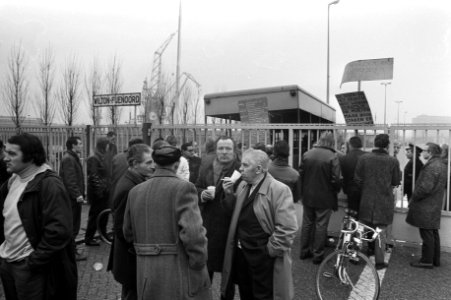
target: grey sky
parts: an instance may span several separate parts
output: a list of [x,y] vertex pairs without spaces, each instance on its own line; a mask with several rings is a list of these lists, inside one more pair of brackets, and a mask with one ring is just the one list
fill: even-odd
[[[182,71],[191,73],[202,85],[203,93],[296,84],[324,101],[326,97],[326,68],[327,6],[330,1],[318,0],[191,0],[182,2]],[[337,122],[342,123],[343,117],[333,94],[356,91],[357,83],[345,83],[340,90],[340,83],[345,65],[354,60],[394,57],[394,78],[387,90],[387,122],[396,123],[397,106],[393,101],[401,99],[400,113],[401,123],[421,114],[438,115],[451,115],[451,5],[445,0],[428,1],[408,0],[342,0],[339,4],[331,6],[330,23],[331,33],[330,42],[331,105],[337,109]],[[95,57],[103,69],[116,53],[123,66],[124,92],[141,91],[144,78],[150,76],[153,53],[171,33],[177,30],[178,14],[178,0],[116,1],[81,0],[77,1],[37,1],[5,0],[0,5],[0,79],[4,79],[7,58],[13,43],[22,43],[30,61],[30,74],[35,76],[38,57],[41,51],[51,44],[60,67],[68,56],[76,54],[86,72]],[[378,123],[383,121],[384,88],[379,81],[362,82],[362,89],[365,93]],[[176,43],[175,38],[165,52],[163,59],[164,73],[175,74]],[[36,97],[36,92],[32,92],[31,98]]]

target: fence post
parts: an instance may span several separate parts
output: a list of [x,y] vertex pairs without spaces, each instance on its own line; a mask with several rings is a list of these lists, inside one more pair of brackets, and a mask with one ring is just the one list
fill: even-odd
[[86,125],[85,131],[86,141],[86,157],[92,156],[91,155],[90,151],[91,147],[91,125]]
[[151,130],[152,123],[143,123],[142,130],[142,138],[145,144],[150,145],[151,141],[151,133],[150,128]]

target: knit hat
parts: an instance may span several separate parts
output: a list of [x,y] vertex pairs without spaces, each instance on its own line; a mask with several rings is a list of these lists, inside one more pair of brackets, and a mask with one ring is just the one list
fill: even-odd
[[154,150],[152,154],[152,157],[156,164],[161,165],[159,166],[164,166],[172,164],[176,162],[180,159],[181,155],[181,151],[177,148],[173,146],[163,146],[159,148]]

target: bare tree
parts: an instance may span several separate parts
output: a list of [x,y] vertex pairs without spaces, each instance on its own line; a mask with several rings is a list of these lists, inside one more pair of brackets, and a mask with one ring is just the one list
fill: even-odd
[[190,118],[188,117],[192,114],[191,113],[190,109],[192,105],[189,105],[192,103],[193,91],[191,85],[186,85],[183,90],[182,93],[180,101],[181,103],[181,120],[184,124],[188,124]]
[[101,116],[101,110],[93,105],[93,97],[99,93],[101,89],[101,75],[96,59],[94,61],[91,68],[90,73],[85,79],[85,86],[88,97],[88,101],[90,109],[91,119],[92,117],[93,125],[95,126],[100,124]]
[[14,45],[11,49],[10,55],[8,59],[7,74],[3,91],[6,102],[6,106],[10,114],[12,120],[19,132],[20,130],[24,111],[28,93],[28,82],[26,78],[26,74],[28,63],[21,45]]
[[39,84],[42,95],[42,99],[38,102],[39,108],[39,113],[44,125],[47,126],[52,124],[55,116],[55,104],[52,91],[53,89],[55,72],[54,67],[55,60],[53,52],[50,46],[45,49],[40,59],[39,66]]
[[61,85],[59,90],[59,94],[61,114],[63,118],[63,122],[68,126],[72,126],[77,117],[77,114],[80,103],[79,93],[80,83],[80,69],[77,61],[75,57],[71,57],[73,58],[67,60],[64,70]]
[[[107,88],[109,94],[116,94],[120,93],[123,83],[121,77],[121,64],[118,60],[115,54],[108,67],[106,75]],[[116,125],[120,121],[121,109],[115,106],[110,106],[108,113],[108,117],[112,125]]]

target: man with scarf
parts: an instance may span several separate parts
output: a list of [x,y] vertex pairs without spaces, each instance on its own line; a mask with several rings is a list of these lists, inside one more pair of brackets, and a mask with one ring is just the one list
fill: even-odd
[[[236,154],[236,146],[234,141],[231,137],[221,136],[216,141],[216,158],[201,166],[196,184],[199,194],[201,214],[204,222],[204,226],[207,230],[208,246],[208,261],[207,265],[210,276],[212,280],[214,272],[221,272],[222,270],[226,240],[231,218],[231,211],[233,208],[227,207],[226,195],[223,189],[223,177],[230,177],[235,170],[239,170],[240,164]],[[206,188],[210,186],[215,186],[215,191],[214,193]],[[237,186],[239,181],[234,184]]]

